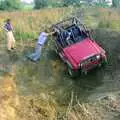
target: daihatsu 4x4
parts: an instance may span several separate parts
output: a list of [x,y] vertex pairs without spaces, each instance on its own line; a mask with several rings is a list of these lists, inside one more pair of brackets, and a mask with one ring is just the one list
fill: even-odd
[[64,62],[66,63],[68,70],[69,75],[73,77],[80,73],[79,71],[81,71],[81,73],[83,73],[87,74],[87,72],[98,66],[100,66],[107,62],[107,59],[105,50],[98,45],[92,38],[89,30],[76,18],[70,18],[56,24],[52,26],[55,33],[54,35],[56,44],[56,51],[57,53]]

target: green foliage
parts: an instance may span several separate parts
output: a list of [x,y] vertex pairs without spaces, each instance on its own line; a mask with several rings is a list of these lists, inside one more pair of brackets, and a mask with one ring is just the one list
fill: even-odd
[[112,6],[118,8],[116,7],[120,7],[120,0],[112,0]]
[[32,10],[34,6],[33,4],[26,4],[22,3],[22,10]]
[[103,0],[97,0],[95,3],[95,4],[97,7],[101,7],[105,8],[109,7],[108,2],[109,1]]
[[99,25],[97,26],[100,28],[108,28],[116,30],[120,30],[120,24],[119,20],[113,20],[115,21],[111,20],[113,21],[107,20],[102,21],[104,20],[100,21]]
[[67,7],[67,6],[71,5],[76,6],[80,4],[80,0],[63,0],[63,6]]
[[0,10],[7,10],[8,11],[21,9],[21,4],[20,0],[1,0],[0,3]]
[[54,0],[56,1],[50,0],[52,1],[48,1],[48,7],[53,7],[51,8],[56,7],[63,7],[63,5],[62,1],[60,1]]
[[37,9],[44,8],[48,6],[48,1],[46,0],[34,0],[35,5],[34,8]]

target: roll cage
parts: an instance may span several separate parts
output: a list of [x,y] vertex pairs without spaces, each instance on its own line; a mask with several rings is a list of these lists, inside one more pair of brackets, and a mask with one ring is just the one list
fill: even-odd
[[[55,32],[56,41],[57,45],[61,48],[64,48],[71,44],[76,43],[82,40],[87,37],[90,37],[91,39],[90,33],[87,27],[84,26],[77,18],[73,17],[74,18],[69,18],[58,23],[53,25],[52,27]],[[67,38],[67,37],[69,37],[68,41]]]

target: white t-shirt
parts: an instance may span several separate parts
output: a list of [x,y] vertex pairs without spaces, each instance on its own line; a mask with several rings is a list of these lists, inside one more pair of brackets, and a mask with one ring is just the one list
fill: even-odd
[[37,42],[37,44],[42,45],[44,45],[45,41],[46,43],[47,38],[47,34],[45,32],[41,32]]

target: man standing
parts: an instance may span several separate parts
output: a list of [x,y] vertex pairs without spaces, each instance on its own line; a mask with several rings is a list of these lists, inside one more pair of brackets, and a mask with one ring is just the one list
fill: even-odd
[[52,35],[53,33],[54,32],[51,33],[41,32],[38,38],[35,49],[34,53],[30,54],[32,55],[27,56],[28,58],[35,62],[38,60],[39,60],[41,53],[42,48],[45,43],[47,39],[48,34],[49,35]]
[[15,45],[15,39],[13,35],[13,28],[11,24],[11,20],[9,19],[7,19],[5,25],[3,27],[4,31],[5,30],[7,37],[7,47],[8,51],[11,51],[11,49],[14,49]]

